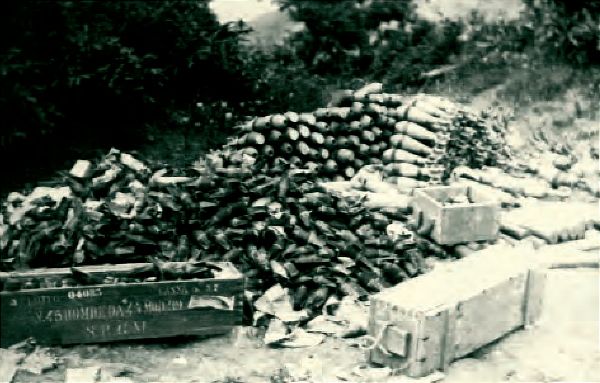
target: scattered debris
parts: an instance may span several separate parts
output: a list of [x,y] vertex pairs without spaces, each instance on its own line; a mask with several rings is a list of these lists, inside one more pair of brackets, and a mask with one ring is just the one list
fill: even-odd
[[12,349],[4,349],[0,348],[0,382],[12,382],[14,376],[19,368],[19,365],[23,360],[26,356],[26,354],[22,352]]
[[97,382],[100,378],[100,366],[92,366],[94,367],[76,368],[69,368],[65,370],[65,374],[64,383],[93,383]]
[[51,354],[49,349],[45,348],[38,347],[24,359],[19,366],[19,370],[20,370],[36,375],[40,375],[45,372],[49,371],[57,367],[58,362],[57,358]]

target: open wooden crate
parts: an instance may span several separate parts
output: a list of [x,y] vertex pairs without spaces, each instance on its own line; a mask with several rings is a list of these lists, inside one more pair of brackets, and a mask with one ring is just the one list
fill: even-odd
[[[499,202],[475,187],[457,186],[440,186],[415,189],[412,204],[415,217],[422,213],[424,219],[433,223],[433,228],[430,235],[435,242],[442,245],[453,245],[461,243],[492,240],[497,237],[499,228]],[[471,203],[445,205],[445,201],[461,195],[467,196]]]
[[[175,280],[171,281],[123,283],[62,287],[51,287],[43,282],[41,287],[28,288],[15,291],[0,291],[0,342],[2,346],[13,344],[29,337],[35,338],[37,342],[45,344],[66,344],[103,342],[133,339],[156,338],[189,335],[209,335],[226,333],[236,325],[241,325],[244,283],[243,277],[231,263],[215,263],[221,270],[215,272],[213,278]],[[31,281],[47,281],[58,280],[71,274],[71,269],[38,269],[20,272],[0,273],[0,282],[21,281],[31,285]],[[123,264],[119,265],[78,267],[78,269],[98,278],[126,274],[133,269],[148,264]]]
[[439,370],[445,370],[452,361],[468,354],[516,329],[535,322],[541,313],[546,274],[545,270],[530,263],[524,255],[496,248],[475,253],[468,257],[436,269],[431,272],[382,291],[371,298],[369,333],[375,340],[374,346],[369,352],[369,359],[373,363],[397,369],[410,377],[421,377]]

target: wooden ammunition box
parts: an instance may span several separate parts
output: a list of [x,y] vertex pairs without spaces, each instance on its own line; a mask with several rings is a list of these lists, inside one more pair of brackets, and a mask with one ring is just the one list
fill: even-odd
[[[499,213],[500,203],[475,187],[455,186],[440,186],[415,189],[412,201],[413,213],[416,216],[422,213],[425,220],[433,222],[433,228],[430,235],[435,242],[442,245],[452,245],[461,243],[492,240],[497,237],[499,226]],[[445,205],[444,201],[459,195],[466,195],[473,203],[455,204]]]
[[[42,287],[0,292],[0,342],[3,347],[33,336],[41,344],[69,344],[107,342],[122,340],[170,337],[178,336],[223,334],[242,322],[244,278],[230,263],[216,263],[222,270],[215,272],[214,278],[167,281],[88,285],[72,287]],[[15,280],[29,281],[50,280],[70,275],[71,270],[59,268],[5,273],[0,273],[0,281]],[[118,275],[143,264],[125,264],[121,265],[78,267],[83,271],[101,278]]]
[[482,250],[458,261],[438,267],[431,272],[385,290],[372,297],[369,324],[369,334],[375,339],[374,346],[369,352],[369,358],[372,363],[398,369],[408,376],[419,377],[427,375],[437,370],[445,370],[452,361],[468,354],[516,329],[533,323],[538,319],[541,312],[546,273],[526,261],[525,257],[495,248],[491,250]]

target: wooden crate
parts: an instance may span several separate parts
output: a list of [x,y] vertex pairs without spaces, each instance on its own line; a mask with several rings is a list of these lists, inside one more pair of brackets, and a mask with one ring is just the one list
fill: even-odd
[[526,260],[530,258],[496,248],[490,251],[486,250],[475,253],[470,256],[381,292],[371,298],[369,333],[375,340],[375,346],[368,353],[371,362],[397,369],[412,377],[425,376],[439,369],[445,370],[451,361],[464,356],[518,328],[534,323],[540,316],[546,274],[543,269],[538,269]]
[[[434,223],[431,238],[440,245],[452,245],[461,243],[492,240],[497,237],[499,226],[499,203],[477,188],[462,186],[441,186],[415,189],[412,201],[413,213],[416,216],[422,213],[425,219]],[[466,204],[456,204],[446,206],[441,202],[448,198],[464,194],[468,195],[475,202]]]
[[[33,336],[39,343],[56,344],[92,343],[134,339],[170,337],[184,335],[202,335],[221,334],[230,330],[233,326],[241,324],[244,283],[243,276],[229,263],[217,263],[223,270],[215,273],[214,278],[170,281],[106,284],[76,287],[52,287],[0,292],[0,342],[3,347]],[[70,274],[70,269],[47,269],[22,272],[0,273],[0,281],[8,278],[25,280],[61,277]],[[141,264],[125,264],[121,265],[80,267],[84,272],[101,277],[118,274],[139,266]]]

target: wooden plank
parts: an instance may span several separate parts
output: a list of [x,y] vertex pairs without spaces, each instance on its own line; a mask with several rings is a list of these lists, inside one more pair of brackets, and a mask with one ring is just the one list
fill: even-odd
[[456,308],[454,305],[450,305],[444,312],[446,316],[446,323],[444,339],[442,356],[440,364],[442,370],[447,371],[451,362],[455,359],[456,333]]
[[422,359],[427,354],[423,342],[420,340],[423,338],[426,331],[425,326],[424,313],[420,312],[415,316],[416,322],[416,328],[411,337],[414,339],[409,357],[410,362],[406,371],[409,376],[419,376],[428,374],[424,371]]
[[596,268],[600,267],[600,258],[598,255],[600,248],[600,243],[595,239],[585,239],[554,245],[550,245],[539,248],[537,252],[533,253],[531,256],[534,262],[541,268],[554,269],[577,268]]
[[541,316],[543,307],[544,293],[547,277],[547,271],[542,269],[533,269],[529,271],[523,309],[523,323],[525,326],[529,326],[535,323]]
[[416,358],[416,362],[419,366],[419,375],[423,376],[431,373],[439,368],[443,358],[444,344],[447,334],[445,331],[447,324],[447,310],[436,310],[433,312],[427,313],[424,318],[423,332],[419,339],[422,346],[420,354]]
[[[75,267],[79,270],[97,277],[113,276],[117,277],[122,276],[127,276],[136,271],[147,270],[151,271],[154,266],[152,263],[131,263],[127,264],[119,264],[99,265],[83,266]],[[38,268],[36,269],[7,272],[0,272],[0,282],[4,281],[9,278],[14,279],[49,278],[62,278],[72,276],[71,268]],[[243,275],[229,262],[217,262],[213,264],[221,268],[221,271],[215,270],[213,279],[226,279],[239,278]],[[163,265],[167,267],[172,266],[184,266],[186,262],[167,262]]]

